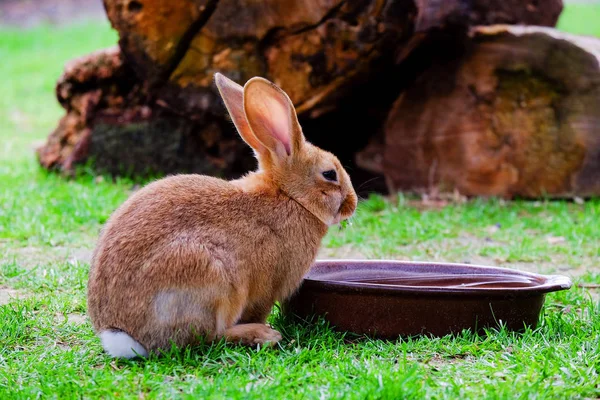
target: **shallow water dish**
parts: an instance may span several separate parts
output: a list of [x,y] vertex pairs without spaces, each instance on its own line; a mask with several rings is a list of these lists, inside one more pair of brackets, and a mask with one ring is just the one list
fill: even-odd
[[571,280],[563,276],[546,276],[503,268],[477,266],[462,264],[424,263],[389,261],[367,261],[341,260],[337,261],[317,261],[304,280],[300,289],[284,306],[284,312],[306,319],[314,315],[322,315],[331,325],[340,330],[384,338],[425,334],[440,336],[468,329],[479,331],[486,327],[498,327],[500,323],[512,330],[522,330],[525,326],[536,327],[546,293],[571,288]]

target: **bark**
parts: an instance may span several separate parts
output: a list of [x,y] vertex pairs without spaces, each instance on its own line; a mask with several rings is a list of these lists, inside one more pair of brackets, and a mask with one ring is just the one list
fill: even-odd
[[600,40],[565,34],[550,28],[506,26],[473,28],[471,38],[460,47],[461,56],[438,60],[405,90],[393,106],[386,123],[381,170],[387,177],[392,190],[428,191],[434,188],[444,191],[457,190],[466,195],[492,195],[508,197],[571,196],[600,195]]
[[204,118],[202,125],[172,112],[158,103],[148,101],[149,93],[143,82],[137,79],[124,61],[121,51],[116,47],[97,52],[69,63],[57,85],[57,98],[67,112],[44,146],[37,150],[41,165],[49,169],[59,168],[69,174],[74,173],[75,166],[92,158],[94,167],[100,171],[116,175],[143,176],[184,171],[227,177],[238,176],[252,167],[254,163],[251,153],[246,146],[229,127],[229,123],[221,118]]
[[241,82],[258,75],[273,80],[285,90],[301,112],[331,107],[354,86],[355,75],[375,72],[370,69],[374,61],[402,49],[402,44],[416,32],[453,25],[470,26],[476,24],[503,23],[521,23],[554,26],[562,7],[561,1],[553,0],[538,8],[535,1],[466,0],[395,0],[391,1],[375,0],[302,0],[290,1],[270,0],[259,2],[251,0],[183,0],[172,2],[161,0],[104,0],[109,19],[120,36],[120,46],[139,78],[157,90],[157,96],[171,106],[188,114],[203,113],[214,99],[207,93],[214,93],[212,82],[214,72],[219,71]]

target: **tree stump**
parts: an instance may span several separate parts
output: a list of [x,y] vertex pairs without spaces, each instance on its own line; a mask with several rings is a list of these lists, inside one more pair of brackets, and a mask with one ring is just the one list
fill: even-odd
[[[119,49],[111,49],[71,62],[57,86],[58,97],[67,113],[38,155],[44,167],[72,173],[76,165],[92,158],[98,170],[115,174],[139,174],[195,172],[230,178],[239,176],[253,167],[254,159],[229,122],[213,82],[214,72],[220,72],[241,83],[258,74],[275,82],[288,93],[296,106],[307,137],[313,143],[335,153],[351,170],[352,178],[361,189],[385,191],[388,185],[393,189],[421,189],[420,182],[405,185],[394,168],[393,141],[390,128],[383,129],[384,120],[393,120],[400,103],[396,103],[388,119],[388,112],[400,95],[404,98],[436,60],[440,51],[434,44],[447,39],[452,45],[465,42],[471,26],[503,23],[554,26],[562,7],[561,0],[549,0],[542,6],[536,1],[502,0],[321,0],[317,1],[181,0],[170,2],[162,0],[103,0],[108,17],[119,34]],[[445,50],[449,58],[464,57],[452,46]]]

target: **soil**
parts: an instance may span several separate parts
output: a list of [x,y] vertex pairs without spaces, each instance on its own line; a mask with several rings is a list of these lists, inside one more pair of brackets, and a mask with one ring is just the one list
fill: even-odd
[[17,290],[6,287],[0,287],[0,306],[8,304],[14,301],[22,300],[26,298],[31,295],[25,291]]

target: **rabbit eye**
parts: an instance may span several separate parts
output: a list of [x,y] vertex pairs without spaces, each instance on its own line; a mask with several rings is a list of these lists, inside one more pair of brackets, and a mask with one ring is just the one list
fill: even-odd
[[337,181],[337,175],[335,170],[329,170],[322,173],[322,174],[325,179],[329,181],[333,181],[333,182]]

